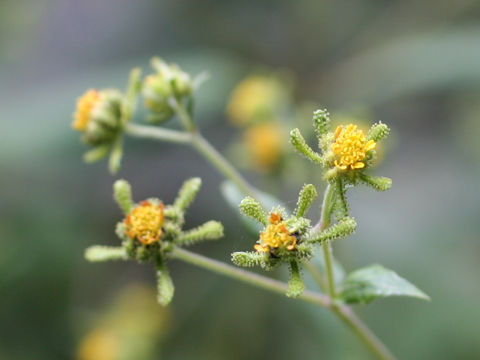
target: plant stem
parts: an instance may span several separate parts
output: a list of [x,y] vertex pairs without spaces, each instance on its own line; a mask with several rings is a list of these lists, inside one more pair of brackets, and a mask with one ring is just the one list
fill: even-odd
[[[335,299],[336,295],[335,283],[333,270],[332,259],[332,250],[331,246],[330,241],[324,241],[322,244],[322,248],[324,256],[325,262],[325,269],[327,276],[329,294],[332,299]],[[332,201],[334,189],[329,183],[325,190],[321,213],[320,226],[320,231],[325,229],[330,225],[332,208]]]
[[[177,114],[188,132],[183,132],[150,126],[144,126],[129,123],[126,127],[125,132],[132,136],[184,144],[192,144],[218,171],[237,185],[242,192],[256,198],[255,190],[229,162],[196,130],[188,113],[177,103],[177,109],[181,109]],[[350,327],[360,339],[379,359],[390,360],[395,359],[385,346],[372,332],[353,312],[349,307],[334,301],[336,294],[333,272],[331,249],[330,242],[325,241],[322,245],[328,282],[329,296],[306,290],[297,299],[328,308]],[[171,253],[172,257],[260,288],[280,294],[285,294],[288,288],[287,284],[251,272],[236,268],[232,266],[176,247]],[[325,191],[320,222],[317,226],[321,231],[330,225],[334,193],[333,187],[329,184]],[[318,281],[318,271],[311,271],[314,278]]]
[[182,144],[190,144],[201,154],[224,176],[232,181],[243,193],[257,199],[256,191],[244,178],[198,131],[189,132],[185,132],[150,126],[140,125],[131,123],[126,126],[125,132],[133,137],[146,138]]
[[198,132],[196,132],[192,134],[192,146],[196,149],[224,176],[234,182],[243,193],[257,199],[257,194],[253,188],[233,166]]
[[182,103],[173,97],[169,97],[169,102],[175,111],[176,114],[182,124],[182,125],[187,132],[194,132],[196,128],[195,123],[194,123],[192,118],[188,112],[187,112]]
[[[225,263],[176,247],[170,255],[174,258],[191,264],[237,280],[275,293],[284,295],[288,288],[287,284],[251,272],[236,268]],[[393,356],[383,344],[371,331],[353,312],[348,306],[334,303],[329,296],[306,290],[297,298],[303,301],[309,303],[329,309],[340,318],[343,322],[347,324],[369,349],[380,359],[385,360],[394,360]]]
[[126,133],[132,136],[140,138],[147,138],[157,140],[170,142],[182,144],[186,144],[191,143],[192,139],[192,135],[189,133],[181,131],[172,130],[164,128],[129,123],[126,127],[125,130]]
[[[287,284],[276,280],[241,269],[232,266],[216,260],[200,255],[191,252],[177,247],[172,251],[171,256],[175,258],[191,264],[243,282],[272,292],[284,295],[287,292],[288,288]],[[327,308],[331,308],[331,302],[328,296],[307,290],[297,297],[300,300]]]
[[343,322],[347,324],[373,354],[380,359],[385,360],[396,360],[393,355],[388,349],[364,323],[356,315],[349,306],[332,303],[331,309]]

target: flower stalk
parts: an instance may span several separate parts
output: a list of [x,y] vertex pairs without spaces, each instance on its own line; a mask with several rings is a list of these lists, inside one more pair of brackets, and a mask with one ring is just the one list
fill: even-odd
[[[83,156],[87,162],[98,161],[110,152],[109,167],[112,174],[119,170],[123,151],[123,135],[190,145],[238,188],[246,197],[238,206],[242,213],[260,223],[263,227],[253,251],[234,252],[231,259],[236,265],[245,267],[260,266],[265,270],[271,270],[283,264],[288,266],[291,273],[287,284],[180,248],[207,240],[214,240],[224,236],[222,223],[211,220],[193,229],[183,230],[185,212],[199,191],[202,179],[192,178],[183,184],[173,204],[165,205],[159,198],[150,198],[134,204],[129,183],[121,179],[114,184],[114,196],[125,217],[117,225],[116,232],[122,242],[121,247],[93,246],[87,249],[85,256],[89,261],[97,262],[109,260],[134,260],[154,263],[157,278],[158,300],[163,306],[169,304],[174,294],[174,286],[167,267],[168,259],[177,259],[236,280],[279,294],[284,294],[328,309],[348,325],[369,350],[380,359],[394,359],[393,355],[357,316],[347,304],[354,303],[366,303],[381,296],[404,295],[428,299],[428,296],[390,270],[377,265],[358,270],[349,274],[343,282],[335,283],[332,247],[332,241],[352,234],[356,227],[356,220],[350,216],[345,189],[362,183],[378,191],[390,189],[392,183],[389,178],[372,176],[367,173],[376,161],[376,143],[388,135],[390,129],[383,123],[374,124],[366,135],[355,124],[339,125],[334,132],[330,130],[330,116],[326,110],[316,110],[313,115],[313,126],[318,142],[318,150],[313,150],[297,128],[290,132],[290,143],[302,156],[323,168],[324,179],[327,183],[322,203],[320,220],[314,227],[306,214],[317,194],[314,184],[305,184],[299,194],[296,209],[291,213],[280,205],[268,212],[259,198],[262,194],[244,178],[241,174],[200,132],[193,118],[193,94],[198,88],[198,82],[174,64],[168,64],[159,58],[152,58],[154,72],[141,81],[139,68],[132,70],[126,91],[122,92],[115,89],[89,90],[78,101],[72,126],[81,133],[83,141],[92,148]],[[139,94],[150,112],[146,120],[159,125],[175,115],[183,128],[181,131],[158,127],[133,124],[130,121],[135,111]],[[310,272],[324,294],[306,290],[301,275],[303,267]],[[321,272],[310,263],[317,243],[322,248],[325,268]],[[262,136],[252,139],[264,149],[274,147],[276,143],[264,140],[275,128],[263,128]]]

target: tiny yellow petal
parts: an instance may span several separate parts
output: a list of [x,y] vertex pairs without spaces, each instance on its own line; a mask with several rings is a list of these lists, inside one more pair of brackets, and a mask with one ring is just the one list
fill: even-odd
[[254,244],[254,249],[258,252],[266,252],[268,251],[268,247],[265,247],[258,244],[256,244],[255,246]]
[[373,140],[369,140],[366,145],[365,148],[366,152],[367,151],[374,149],[376,146],[376,142]]
[[340,125],[338,126],[337,127],[334,134],[335,139],[338,138],[338,137],[340,134],[342,130],[342,126]]
[[352,168],[356,169],[360,169],[365,167],[365,164],[362,162],[358,162],[354,164],[353,163]]

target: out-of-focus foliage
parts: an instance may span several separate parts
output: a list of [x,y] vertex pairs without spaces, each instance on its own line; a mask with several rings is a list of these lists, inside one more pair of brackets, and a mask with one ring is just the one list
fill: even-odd
[[98,312],[96,319],[88,331],[80,340],[76,354],[77,360],[118,360],[139,358],[147,360],[152,359],[158,359],[157,355],[159,346],[170,327],[171,316],[166,308],[158,306],[155,300],[155,290],[143,284],[134,284],[126,287],[111,302]]
[[[360,225],[354,238],[334,244],[348,271],[379,258],[431,295],[432,303],[378,301],[375,308],[361,313],[400,359],[476,359],[480,355],[478,297],[480,196],[478,190],[480,144],[475,135],[480,129],[476,107],[480,95],[479,62],[480,7],[478,1],[312,1],[262,1],[248,2],[197,0],[163,2],[115,0],[59,1],[4,0],[0,5],[0,134],[0,189],[0,359],[56,359],[73,358],[84,336],[107,316],[113,295],[126,280],[155,283],[148,269],[111,264],[100,265],[102,272],[83,261],[83,248],[93,243],[117,243],[111,228],[121,215],[111,200],[112,179],[103,166],[84,166],[79,160],[84,149],[69,126],[75,98],[87,88],[105,86],[124,87],[124,74],[135,64],[146,64],[155,53],[195,74],[207,69],[212,76],[200,93],[195,107],[204,134],[223,151],[242,136],[224,118],[230,93],[241,80],[258,71],[259,64],[270,69],[287,68],[295,77],[293,112],[286,117],[286,131],[298,126],[313,147],[315,134],[308,135],[313,108],[330,108],[333,120],[337,111],[358,114],[367,108],[366,123],[381,120],[391,125],[396,143],[380,171],[395,180],[395,186],[384,197],[367,197],[368,190],[351,195],[350,203],[365,210],[355,218]],[[155,349],[155,358],[181,359],[272,358],[295,357],[301,345],[303,358],[364,359],[370,358],[348,331],[325,313],[182,265],[172,269],[176,283],[186,284],[177,290],[170,325]],[[257,238],[247,233],[217,190],[222,179],[187,148],[127,140],[122,177],[130,180],[142,199],[156,193],[160,183],[167,201],[173,200],[179,183],[186,177],[199,176],[205,181],[204,191],[193,206],[188,226],[197,226],[207,217],[223,221],[227,240],[219,242],[214,252],[199,245],[197,250],[227,261],[232,251],[249,247]],[[281,173],[270,176],[247,171],[259,188],[275,194],[288,208],[295,208],[297,190],[307,180],[318,185],[319,169],[296,157]],[[309,212],[313,218],[319,211],[316,203]]]

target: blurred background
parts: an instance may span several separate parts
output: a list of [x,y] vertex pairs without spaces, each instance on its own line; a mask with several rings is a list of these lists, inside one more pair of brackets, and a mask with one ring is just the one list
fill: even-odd
[[[194,226],[212,218],[224,222],[227,236],[218,242],[200,245],[191,250],[228,262],[232,251],[250,249],[255,240],[243,227],[235,211],[224,200],[219,189],[222,177],[190,148],[127,138],[122,170],[116,178],[108,174],[105,161],[89,166],[80,161],[85,148],[70,125],[76,99],[89,87],[124,87],[131,66],[141,66],[148,72],[148,59],[156,54],[194,74],[207,69],[212,77],[200,90],[196,104],[197,121],[205,136],[240,168],[261,189],[267,189],[292,208],[301,185],[308,180],[322,187],[319,170],[291,152],[281,139],[294,126],[311,133],[311,110],[328,107],[334,121],[385,122],[392,127],[392,136],[384,143],[378,174],[393,178],[393,189],[383,194],[361,186],[348,194],[359,226],[355,235],[334,244],[335,253],[347,270],[379,262],[413,282],[432,297],[431,303],[405,298],[389,298],[358,309],[360,315],[400,359],[480,359],[479,262],[480,168],[480,1],[467,0],[447,1],[314,1],[221,1],[203,0],[171,1],[85,0],[0,0],[0,200],[0,359],[258,359],[262,358],[341,359],[370,359],[370,355],[344,325],[324,310],[243,285],[182,263],[172,262],[171,271],[177,288],[173,304],[165,309],[155,304],[155,282],[152,267],[128,263],[87,264],[82,251],[91,244],[118,244],[113,228],[122,215],[112,199],[111,185],[118,176],[131,181],[136,201],[154,195],[171,202],[184,178],[201,175],[205,184],[187,217],[187,226]],[[278,95],[270,99],[273,110],[259,120],[242,122],[232,103],[248,79],[257,83],[267,79]],[[310,212],[312,220],[318,217],[318,201]],[[261,150],[264,140],[272,151]],[[281,271],[271,275],[286,278]]]

